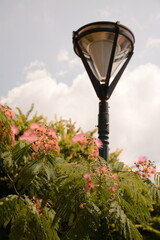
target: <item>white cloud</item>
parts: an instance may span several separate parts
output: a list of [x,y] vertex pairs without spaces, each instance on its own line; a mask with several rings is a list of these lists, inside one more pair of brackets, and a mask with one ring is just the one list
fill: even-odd
[[147,155],[151,160],[160,161],[160,148],[159,144],[160,128],[159,122],[160,116],[160,83],[159,79],[160,73],[160,68],[152,64],[147,64],[138,67],[132,71],[127,71],[118,85],[112,98],[110,103],[111,107],[111,125],[112,133],[111,131],[112,146],[117,146],[124,149],[122,156],[128,161],[133,162],[140,155]]
[[[133,163],[139,155],[145,155],[159,164],[160,160],[160,148],[159,144],[160,128],[159,120],[160,118],[160,82],[159,78],[160,74],[160,69],[158,66],[152,64],[148,64],[137,67],[133,70],[127,70],[118,84],[110,100],[110,142],[111,152],[118,148],[124,149],[121,158],[125,163]],[[28,72],[26,76],[27,80],[24,84],[11,90],[6,98],[1,99],[1,103],[6,103],[12,107],[20,107],[23,111],[27,111],[32,103],[35,103],[35,109],[41,114],[48,117],[50,120],[53,119],[55,114],[60,117],[61,116],[66,119],[70,118],[74,121],[76,121],[78,126],[82,127],[85,131],[94,129],[97,124],[98,106],[98,100],[86,73],[82,73],[75,78],[71,86],[69,86],[63,83],[57,83],[56,81],[46,69],[36,69],[36,70]]]
[[[57,83],[55,79],[52,78],[49,72],[45,69],[38,69],[33,71],[29,71],[26,75],[27,82],[18,87],[15,88],[8,92],[8,96],[6,98],[2,98],[1,101],[2,104],[6,103],[13,107],[19,106],[22,110],[27,111],[31,104],[35,102],[35,107],[38,112],[43,114],[49,118],[50,120],[53,119],[55,114],[56,114],[65,118],[71,118],[75,121],[77,121],[79,125],[86,129],[88,128],[88,120],[91,124],[90,129],[94,128],[93,119],[95,108],[95,103],[93,106],[89,106],[97,100],[94,92],[87,76],[86,73],[79,75],[75,78],[71,87],[64,83]],[[87,116],[88,109],[86,108],[90,108],[90,113],[94,113]],[[89,103],[88,95],[93,101]]]
[[57,73],[57,77],[58,76],[64,77],[68,72],[68,70],[63,69],[65,70],[61,70]]
[[146,46],[149,47],[153,47],[151,48],[156,47],[160,47],[160,38],[151,38],[149,39],[148,40]]
[[25,73],[27,73],[35,68],[36,70],[36,68],[40,69],[44,69],[46,67],[45,63],[37,60],[32,61],[29,65],[30,66],[25,67],[23,71]]
[[57,57],[58,62],[68,61],[69,59],[69,53],[66,49],[62,49],[62,51],[61,49]]
[[82,65],[82,64],[79,58],[75,57],[71,57],[69,54],[68,50],[64,49],[61,49],[57,57],[60,67],[60,71],[57,72],[56,76],[59,77],[59,76],[62,77],[66,76],[69,72],[70,74],[70,69],[79,69]]
[[82,65],[81,64],[80,58],[76,58],[78,57],[71,59],[70,60],[68,63],[69,68],[71,69],[78,66],[78,67]]

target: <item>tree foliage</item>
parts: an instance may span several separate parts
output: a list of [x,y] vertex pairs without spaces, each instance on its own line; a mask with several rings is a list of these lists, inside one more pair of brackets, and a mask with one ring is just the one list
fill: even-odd
[[[34,240],[38,239],[45,240],[74,240],[78,239],[85,240],[124,240],[159,239],[160,235],[160,229],[159,225],[160,221],[160,200],[159,177],[155,183],[148,178],[149,175],[143,175],[119,161],[120,149],[110,154],[110,158],[107,164],[98,154],[98,148],[101,147],[100,143],[94,136],[94,131],[83,134],[81,129],[76,129],[75,124],[70,120],[66,121],[61,119],[54,122],[47,123],[47,119],[36,114],[31,117],[33,105],[26,115],[19,109],[17,109],[18,113],[13,117],[12,110],[8,107],[1,106],[0,111],[0,217],[0,239],[6,239],[15,240],[19,239],[26,240]],[[141,171],[148,171],[143,168]],[[135,165],[140,168],[141,165]],[[148,169],[151,171],[151,165]]]

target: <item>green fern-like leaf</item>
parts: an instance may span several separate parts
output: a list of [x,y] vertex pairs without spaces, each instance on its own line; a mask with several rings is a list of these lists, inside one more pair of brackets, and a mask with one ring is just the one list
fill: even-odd
[[113,221],[116,227],[117,231],[121,233],[125,238],[125,239],[136,240],[142,240],[142,236],[141,235],[130,219],[127,216],[124,212],[120,205],[119,205],[117,201],[113,201],[111,204],[109,212],[110,216],[110,217]]
[[[57,225],[54,229],[51,225],[54,217],[54,211],[50,212],[50,217],[48,218],[49,213],[47,209],[44,210],[44,212],[42,208],[42,214],[39,214],[38,209],[37,211],[36,206],[27,196],[23,196],[19,197],[16,195],[10,195],[6,197],[1,199],[0,200],[0,228],[2,225],[4,229],[5,228],[9,225],[10,225],[9,238],[11,240],[23,239],[24,240],[35,240],[39,239],[44,240],[60,240],[56,231],[57,227]],[[51,218],[51,214],[52,212],[52,216]]]
[[44,193],[48,190],[49,190],[51,182],[55,179],[56,175],[55,174],[55,157],[51,155],[40,155],[37,159],[33,160],[23,168],[19,175],[17,177],[17,188],[21,190],[21,193],[25,193],[27,191],[30,195],[31,196],[36,195],[40,193]]
[[[13,160],[17,165],[19,168],[20,166],[24,167],[28,160],[29,162],[30,158],[31,150],[30,144],[26,144],[26,143],[21,141],[19,142],[18,142],[13,146],[12,151],[12,156]],[[29,158],[26,158],[27,157]]]
[[24,200],[25,206],[21,211],[19,211],[15,218],[13,220],[11,227],[10,235],[9,235],[11,240],[21,239],[28,240],[34,240],[38,239],[47,240],[49,239],[54,240],[59,240],[58,236],[56,232],[52,227],[51,229],[51,222],[46,218],[44,214],[39,214],[33,202],[26,196],[24,196]]
[[94,237],[97,233],[97,231],[100,225],[100,216],[101,212],[100,210],[94,203],[90,202],[90,204],[88,201],[88,204],[86,204],[84,209],[81,209],[74,219],[74,220],[71,227],[63,237],[62,239],[65,240],[74,239],[72,240],[83,239],[92,239],[92,235]]
[[[153,202],[148,190],[147,186],[144,184],[142,180],[136,173],[127,171],[128,172],[120,172],[119,175],[119,179],[120,185],[119,189],[118,200],[121,205],[126,213],[127,213],[129,209],[128,210],[129,205],[131,206],[134,211],[134,215],[132,216],[136,216],[136,221],[141,222],[145,222],[149,220],[150,216],[149,208],[153,208],[152,207]],[[130,210],[129,213],[131,213]]]
[[151,181],[149,179],[145,179],[143,180],[147,186],[149,190],[150,195],[154,202],[157,203],[155,202],[159,203],[160,201],[160,188]]
[[5,228],[9,222],[13,219],[15,218],[19,211],[21,211],[24,207],[24,203],[22,199],[18,198],[18,196],[16,195],[7,195],[9,196],[0,199],[0,226],[2,226],[2,224]]

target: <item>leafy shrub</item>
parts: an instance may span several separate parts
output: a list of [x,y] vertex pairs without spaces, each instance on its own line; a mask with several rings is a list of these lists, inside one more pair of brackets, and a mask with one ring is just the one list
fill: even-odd
[[91,240],[128,239],[132,240],[149,239],[159,239],[160,235],[160,230],[159,225],[160,219],[159,215],[160,211],[160,191],[158,185],[152,182],[149,178],[151,174],[155,175],[155,169],[152,163],[146,159],[135,164],[136,171],[119,161],[119,150],[111,154],[108,164],[98,155],[98,149],[102,147],[101,142],[93,136],[95,131],[84,133],[80,129],[76,129],[75,124],[70,120],[66,121],[61,119],[54,122],[47,123],[47,119],[42,116],[35,115],[30,117],[33,107],[33,105],[25,116],[19,108],[17,114],[14,115],[13,111],[7,106],[0,106],[0,190],[0,239],[45,240],[74,240],[78,239]]

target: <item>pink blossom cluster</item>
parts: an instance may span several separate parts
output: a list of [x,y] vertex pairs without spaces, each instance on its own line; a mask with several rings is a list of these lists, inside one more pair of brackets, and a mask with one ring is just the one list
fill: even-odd
[[[2,141],[7,134],[10,138],[12,146],[13,144],[14,146],[15,140],[15,135],[18,134],[19,131],[17,126],[13,124],[11,124],[11,131],[8,127],[8,130],[5,126],[5,123],[4,122],[0,122],[0,127],[2,127],[0,134],[0,138]],[[13,110],[9,107],[8,106],[0,105],[0,111],[2,111],[6,116],[10,121],[13,118],[14,114]]]
[[57,153],[59,153],[60,149],[58,143],[58,138],[56,133],[54,129],[51,127],[44,126],[39,123],[36,122],[31,124],[30,129],[26,130],[23,135],[18,139],[20,140],[24,140],[28,142],[28,143],[32,143],[32,149],[36,152],[39,150],[43,151],[45,153],[53,151]]
[[87,173],[83,175],[84,179],[86,180],[85,191],[86,193],[92,191],[90,190],[95,188],[95,184],[92,182],[91,178],[91,174],[89,173]]
[[82,133],[83,134],[79,134],[73,137],[72,141],[75,143],[77,143],[83,147],[91,146],[91,151],[88,157],[89,160],[93,159],[98,158],[99,154],[99,148],[102,148],[103,144],[101,140],[97,138],[93,138],[90,136],[86,134]]
[[18,127],[14,124],[11,124],[11,128],[14,135],[18,135],[19,131]]
[[116,173],[112,173],[108,175],[110,176],[109,177],[113,179],[112,185],[113,183],[113,185],[109,187],[109,192],[111,193],[111,197],[114,198],[115,198],[115,193],[117,190],[117,188],[119,184],[117,181],[118,179],[118,175]]
[[[13,118],[14,114],[13,110],[9,107],[8,106],[0,105],[0,110],[5,114],[7,118],[11,120]],[[19,133],[19,129],[18,128],[15,124],[11,124],[11,128],[14,135],[17,135]],[[3,126],[4,125],[1,121],[0,125]]]
[[[109,189],[110,194],[111,192],[111,197],[114,198],[115,198],[115,194],[114,193],[116,192],[117,188],[118,184],[119,185],[117,181],[118,179],[118,175],[115,173],[111,173],[109,172],[107,167],[105,166],[104,166],[97,168],[95,171],[96,174],[98,174],[98,176],[107,177],[112,179],[114,179],[110,181],[111,184],[108,189]],[[97,186],[92,182],[91,175],[90,173],[87,173],[83,175],[83,177],[86,181],[85,187],[85,191],[86,193],[91,191],[91,189],[93,189]]]
[[84,209],[86,204],[84,203],[80,203],[79,207],[80,209]]
[[37,199],[34,195],[31,199],[31,200],[36,208],[36,209],[40,215],[42,215],[42,211],[41,207],[42,199],[38,198]]
[[[118,175],[115,173],[111,173],[109,172],[107,167],[105,166],[101,166],[103,167],[100,167],[94,171],[97,173],[101,176],[105,176],[113,179],[115,179],[112,181],[111,182],[113,185],[109,187],[109,191],[112,193],[117,192],[116,191],[116,189],[118,185],[118,182],[116,181],[115,180],[118,180]],[[116,197],[114,196],[116,195],[112,194],[112,197]]]
[[99,174],[97,175],[106,176],[112,178],[115,180],[119,179],[118,178],[118,175],[115,173],[110,173],[108,169],[108,167],[104,166],[100,166],[102,167],[97,167],[99,168],[95,169],[95,173]]
[[98,168],[94,171],[100,175],[107,176],[108,176],[107,171],[108,173],[108,168],[105,166],[103,166]]
[[140,156],[135,164],[135,166],[138,170],[136,171],[140,176],[144,178],[148,178],[154,175],[155,177],[156,173],[156,168],[154,164],[145,156]]
[[85,146],[87,144],[88,140],[88,139],[87,135],[82,133],[82,134],[75,135],[72,139],[72,140],[74,143],[78,143],[82,146]]
[[14,112],[13,111],[9,106],[5,105],[0,105],[0,110],[6,115],[8,119],[12,119],[14,115]]

